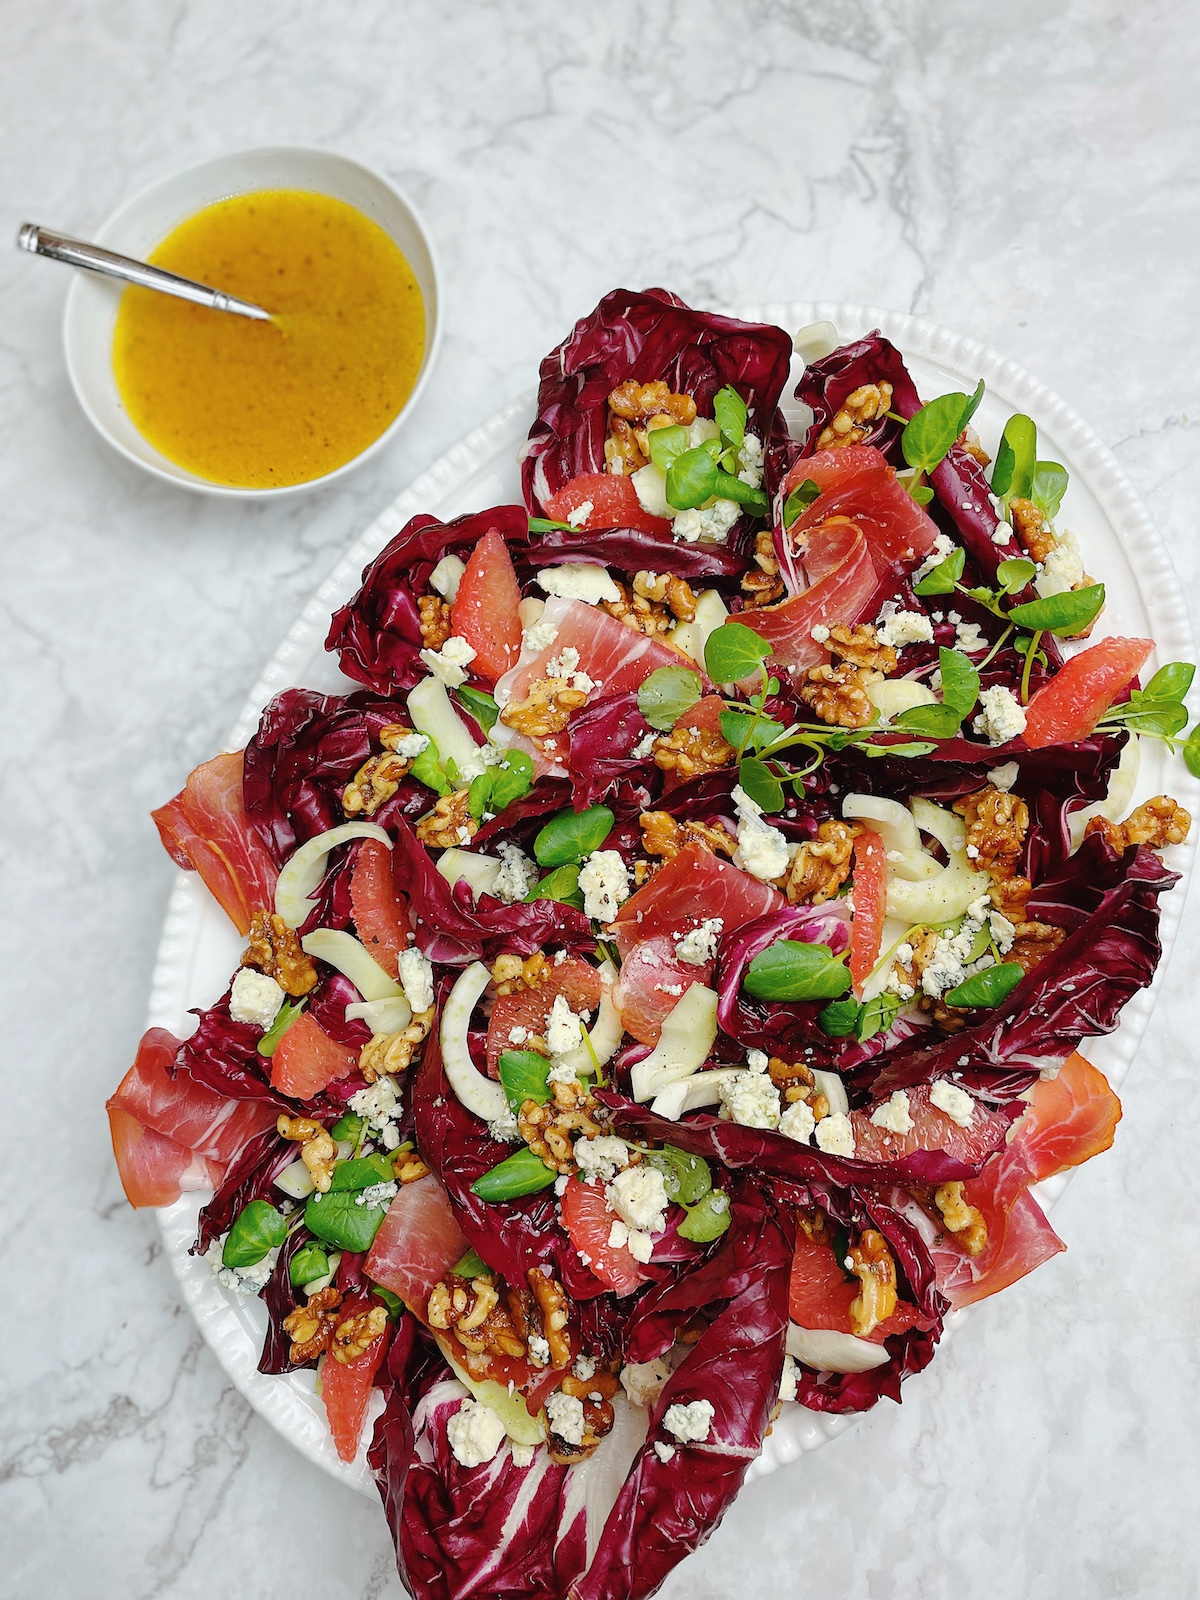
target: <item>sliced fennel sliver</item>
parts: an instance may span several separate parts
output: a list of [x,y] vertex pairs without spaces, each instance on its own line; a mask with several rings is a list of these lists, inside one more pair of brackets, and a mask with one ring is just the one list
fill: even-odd
[[962,818],[917,796],[911,803],[913,819],[920,830],[935,837],[947,852],[948,864],[918,881],[911,881],[899,876],[889,876],[886,911],[888,916],[905,920],[909,926],[924,925],[938,926],[953,921],[962,916],[973,902],[989,890],[989,875],[972,870],[966,855],[966,826]]
[[365,1020],[375,1034],[400,1032],[408,1026],[412,1018],[411,1008],[406,998],[402,995],[398,997],[390,996],[386,998],[353,1003],[345,1007],[346,1020]]
[[588,1031],[587,1040],[563,1056],[555,1058],[556,1062],[573,1070],[578,1078],[606,1065],[616,1051],[623,1035],[623,1029],[619,1015],[613,1002],[612,991],[617,975],[614,965],[606,960],[598,967],[602,988],[595,1025]]
[[443,1355],[459,1380],[471,1393],[475,1399],[487,1405],[498,1414],[504,1424],[508,1438],[515,1443],[536,1446],[544,1442],[544,1434],[538,1419],[530,1414],[521,1395],[515,1392],[510,1395],[508,1387],[490,1379],[479,1380],[472,1377],[460,1364],[455,1355],[453,1347],[445,1335],[437,1334],[436,1338]]
[[358,939],[344,930],[318,929],[303,937],[301,944],[306,953],[334,967],[351,981],[366,1001],[379,1001],[403,997],[403,991],[397,981],[389,976]]
[[815,1370],[848,1373],[864,1372],[885,1364],[891,1358],[886,1348],[848,1333],[831,1330],[810,1330],[790,1322],[786,1339],[786,1352]]
[[303,1161],[298,1159],[280,1171],[273,1180],[274,1185],[290,1197],[297,1200],[306,1199],[315,1189],[315,1182]]
[[[842,815],[848,820],[864,822],[880,835],[888,852],[920,852],[922,848],[918,828],[910,810],[899,802],[884,797],[867,794],[852,793],[845,796],[842,807]],[[936,864],[929,858],[934,869]]]
[[866,694],[871,703],[879,712],[882,726],[889,726],[899,714],[915,707],[937,703],[937,697],[927,686],[912,679],[902,678],[886,679],[867,685]]
[[482,1075],[472,1062],[468,1042],[468,1032],[471,1016],[490,980],[490,971],[483,963],[475,962],[465,969],[453,986],[443,1009],[440,1028],[441,1053],[447,1078],[457,1098],[471,1113],[487,1122],[498,1121],[508,1114],[507,1098],[501,1084]]
[[669,1084],[658,1092],[651,1104],[651,1112],[675,1122],[686,1112],[719,1103],[721,1087],[749,1074],[745,1068],[720,1068],[696,1073],[692,1076]]
[[326,858],[333,849],[354,839],[367,838],[375,839],[392,849],[392,841],[383,828],[373,823],[359,822],[342,824],[314,837],[298,848],[281,869],[275,889],[275,910],[289,928],[300,928],[317,904],[311,897],[322,881],[326,870]]
[[437,870],[452,886],[461,879],[466,881],[476,899],[483,893],[492,894],[502,865],[498,858],[479,852],[452,847],[443,851],[436,863]]
[[438,678],[431,676],[422,680],[408,695],[407,706],[414,728],[433,740],[442,763],[453,759],[465,783],[484,769],[480,749],[455,710],[445,686]]
[[632,1068],[631,1076],[634,1098],[641,1103],[650,1100],[669,1084],[691,1076],[708,1058],[717,1036],[717,992],[694,982],[664,1020],[659,1042],[647,1057]]
[[847,1116],[849,1112],[848,1097],[843,1083],[839,1075],[833,1072],[814,1069],[813,1074],[817,1090],[824,1094],[829,1103],[831,1113],[840,1113]]

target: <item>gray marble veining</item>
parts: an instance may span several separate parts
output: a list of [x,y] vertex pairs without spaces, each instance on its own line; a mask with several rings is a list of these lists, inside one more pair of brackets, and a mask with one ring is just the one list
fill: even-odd
[[[662,283],[705,305],[803,298],[853,299],[918,311],[1000,347],[1063,393],[1111,444],[1158,519],[1190,596],[1197,585],[1196,298],[1199,31],[1193,7],[1167,0],[1004,0],[974,8],[944,0],[770,0],[569,6],[369,0],[338,10],[309,1],[8,1],[0,6],[0,241],[28,214],[85,233],[143,181],[226,148],[290,141],[329,145],[382,168],[420,204],[441,250],[447,338],[425,402],[390,452],[332,490],[262,508],[213,503],[147,480],[95,437],[70,396],[59,345],[63,283],[13,251],[0,251],[0,590],[4,1024],[4,1350],[0,1381],[0,1588],[15,1600],[400,1595],[382,1515],[296,1456],[227,1386],[181,1306],[151,1219],[125,1207],[111,1164],[102,1107],[136,1040],[171,871],[145,813],[216,747],[287,624],[345,544],[425,464],[520,387],[569,323],[615,283]],[[1054,1216],[1071,1251],[983,1310],[928,1372],[844,1439],[747,1490],[711,1543],[665,1587],[675,1600],[776,1592],[804,1600],[1033,1600],[1195,1597],[1200,1282],[1194,1100],[1196,918],[1191,916],[1130,1082],[1115,1150],[1081,1174]]]

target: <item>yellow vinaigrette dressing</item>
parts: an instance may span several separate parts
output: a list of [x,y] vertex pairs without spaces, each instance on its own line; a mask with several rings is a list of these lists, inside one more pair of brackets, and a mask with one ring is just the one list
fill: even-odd
[[410,395],[421,367],[425,334],[424,300],[409,263],[385,232],[359,210],[328,196],[303,191],[271,190],[239,195],[205,208],[173,231],[148,258],[152,263],[260,305],[274,315],[268,324],[194,305],[133,286],[123,291],[112,350],[117,387],[131,419],[150,443],[174,463],[213,483],[244,488],[269,488],[311,481],[352,460],[385,431]]

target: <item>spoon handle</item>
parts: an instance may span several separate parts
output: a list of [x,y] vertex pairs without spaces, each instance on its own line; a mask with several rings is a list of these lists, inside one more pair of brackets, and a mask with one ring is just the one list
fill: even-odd
[[19,247],[40,255],[218,310],[261,321],[271,321],[270,313],[258,306],[223,292],[146,263],[109,251],[94,244],[60,235],[32,223],[24,223],[20,229],[17,241]]

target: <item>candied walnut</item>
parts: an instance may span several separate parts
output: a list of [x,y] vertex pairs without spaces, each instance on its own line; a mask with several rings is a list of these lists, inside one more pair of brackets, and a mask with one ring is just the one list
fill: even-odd
[[1015,925],[1024,919],[1026,904],[1032,892],[1031,882],[1026,878],[1018,876],[993,882],[989,895],[994,906]]
[[[400,780],[408,773],[413,764],[412,758],[403,757],[386,747],[383,754],[369,758],[357,771],[354,778],[342,792],[342,806],[346,816],[371,815],[397,792]],[[391,733],[394,744],[414,730],[391,724],[380,735]]]
[[682,824],[665,811],[642,813],[639,819],[643,837],[643,847],[648,855],[659,856],[669,861],[689,842],[698,842],[711,852],[732,857],[737,848],[737,839],[723,824],[713,825],[690,821]]
[[510,995],[521,988],[533,989],[543,982],[550,970],[550,964],[545,954],[539,951],[528,957],[523,958],[513,953],[502,954],[496,958],[492,970],[492,978],[498,996]]
[[1058,541],[1053,529],[1038,507],[1030,500],[1017,497],[1009,502],[1009,517],[1017,539],[1032,561],[1044,562],[1047,556],[1057,547]]
[[819,825],[816,839],[801,844],[787,873],[779,882],[791,904],[820,904],[835,896],[851,871],[853,842],[860,828],[832,818]]
[[295,997],[303,996],[314,988],[318,980],[316,966],[302,948],[298,934],[277,915],[258,910],[252,917],[248,946],[241,959],[241,966],[256,968],[277,981],[286,993]]
[[643,569],[634,574],[632,582],[635,608],[639,600],[648,604],[666,605],[674,619],[681,622],[692,622],[696,617],[696,596],[689,584],[681,578],[668,574],[657,574]]
[[402,1073],[411,1064],[414,1054],[430,1032],[436,1009],[432,1007],[423,1012],[415,1014],[407,1028],[396,1032],[376,1034],[362,1048],[359,1059],[359,1069],[366,1083],[374,1083],[381,1076]]
[[991,459],[973,426],[967,425],[959,435],[957,442],[964,452],[973,458],[981,467],[985,468],[990,465]]
[[362,1355],[385,1331],[387,1324],[387,1313],[382,1305],[376,1305],[367,1310],[350,1315],[338,1323],[333,1331],[330,1350],[335,1360],[342,1364],[348,1364]]
[[451,606],[447,601],[436,595],[430,594],[418,597],[419,627],[424,647],[438,652],[452,635]]
[[853,729],[866,727],[876,718],[876,710],[866,692],[869,685],[881,679],[882,673],[845,663],[837,667],[822,665],[810,669],[799,689],[799,697],[814,713],[819,720],[827,724]]
[[561,1285],[555,1278],[546,1276],[538,1266],[527,1270],[527,1279],[539,1312],[544,1336],[550,1349],[551,1365],[557,1369],[567,1366],[571,1359],[571,1347],[567,1328],[569,1317],[569,1303]]
[[1190,828],[1191,814],[1169,796],[1157,795],[1135,809],[1122,824],[1114,824],[1100,817],[1091,818],[1087,826],[1086,833],[1102,832],[1112,847],[1120,853],[1132,845],[1146,845],[1157,851],[1186,841]]
[[337,1147],[331,1136],[321,1124],[309,1118],[280,1114],[275,1125],[281,1137],[300,1144],[300,1157],[308,1171],[318,1192],[325,1193],[329,1191],[333,1169],[337,1156]]
[[451,1333],[462,1350],[462,1362],[475,1374],[485,1370],[492,1356],[499,1354],[521,1358],[526,1352],[526,1345],[516,1328],[507,1306],[502,1301],[494,1276],[488,1273],[467,1280],[452,1274],[436,1284],[430,1294],[425,1317],[432,1329]]
[[918,1002],[919,1008],[931,1018],[935,1024],[943,1033],[950,1034],[960,1031],[967,1025],[967,1010],[947,1005],[941,998],[922,995]]
[[665,415],[673,423],[688,425],[696,419],[696,404],[691,395],[671,391],[668,385],[661,379],[640,385],[635,379],[628,379],[613,390],[608,397],[608,406],[614,417],[631,421],[644,422],[657,415]]
[[590,1138],[602,1133],[601,1108],[584,1085],[577,1080],[569,1083],[553,1083],[551,1100],[541,1106],[533,1099],[525,1099],[517,1114],[518,1130],[528,1146],[545,1164],[561,1174],[569,1174],[575,1171],[571,1133],[577,1133]]
[[298,1365],[313,1360],[328,1350],[334,1334],[337,1308],[341,1305],[342,1295],[334,1286],[327,1286],[313,1294],[305,1304],[299,1305],[283,1319],[282,1327],[291,1337],[289,1360]]
[[706,774],[731,764],[735,758],[735,752],[717,730],[691,727],[678,727],[656,739],[654,747],[654,761],[661,770],[675,772],[681,781]]
[[968,856],[977,870],[986,871],[1001,880],[1013,877],[1022,851],[1029,823],[1028,805],[1020,797],[989,785],[955,801],[952,809],[967,822],[966,840]]
[[614,416],[610,421],[610,430],[604,446],[606,469],[610,474],[629,476],[647,464],[648,458],[639,445],[635,430],[627,420]]
[[816,1090],[815,1079],[811,1070],[802,1062],[788,1063],[781,1058],[771,1057],[768,1061],[768,1074],[771,1080],[780,1091],[785,1102],[791,1104],[802,1101],[808,1104],[816,1122],[820,1121],[830,1114],[830,1104],[824,1093]]
[[941,1185],[934,1191],[934,1200],[947,1229],[970,1257],[977,1257],[986,1248],[988,1237],[987,1225],[982,1213],[965,1199],[963,1182],[953,1181]]
[[835,1241],[836,1228],[822,1207],[800,1207],[797,1212],[797,1224],[809,1240],[815,1243],[826,1244],[833,1248]]
[[817,450],[837,448],[860,443],[871,431],[870,424],[886,415],[891,405],[893,386],[884,380],[878,384],[866,384],[856,389],[846,397],[842,407],[822,430],[817,441]]
[[747,609],[766,606],[783,597],[785,586],[779,574],[779,563],[775,550],[773,533],[770,528],[759,529],[755,539],[754,560],[755,566],[747,571],[741,579],[742,592],[747,596],[746,605]]
[[565,729],[573,713],[587,703],[587,690],[573,687],[571,680],[565,677],[534,679],[524,700],[509,703],[501,713],[500,721],[518,732],[535,740],[560,732]]
[[1004,957],[1005,961],[1019,963],[1026,974],[1041,960],[1059,947],[1065,939],[1065,930],[1060,927],[1035,921],[1022,921],[1015,924],[1013,945]]
[[592,1398],[599,1400],[609,1400],[622,1389],[619,1379],[609,1371],[597,1370],[592,1377],[584,1379],[569,1374],[563,1378],[560,1386],[563,1392],[581,1400]]
[[445,848],[466,845],[478,830],[479,822],[470,814],[470,790],[462,789],[438,798],[432,811],[417,821],[415,830],[417,838],[430,848]]
[[605,1435],[612,1430],[615,1420],[614,1408],[606,1401],[597,1402],[586,1398],[582,1403],[584,1415],[584,1434],[579,1445],[568,1443],[550,1429],[547,1444],[547,1454],[552,1461],[561,1465],[573,1465],[589,1458],[594,1452]]
[[895,671],[898,664],[897,652],[893,647],[879,643],[874,626],[868,624],[838,625],[830,629],[826,644],[831,654],[855,666],[865,668],[885,676]]
[[402,1186],[415,1182],[428,1175],[430,1170],[422,1158],[413,1150],[403,1150],[397,1152],[393,1160],[393,1171],[396,1179]]
[[848,1257],[851,1272],[859,1279],[861,1287],[858,1295],[849,1308],[852,1332],[863,1338],[894,1313],[897,1300],[895,1264],[884,1237],[875,1230],[865,1229],[850,1249]]

